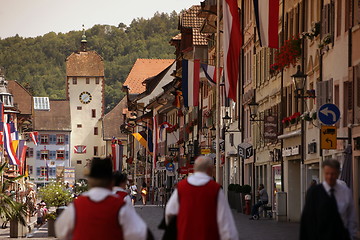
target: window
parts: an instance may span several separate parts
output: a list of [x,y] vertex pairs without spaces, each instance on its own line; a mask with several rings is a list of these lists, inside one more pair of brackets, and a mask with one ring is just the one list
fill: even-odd
[[34,155],[34,149],[32,148],[28,148],[26,152],[26,157],[33,157]]
[[336,28],[337,28],[336,32],[336,36],[340,36],[341,34],[341,15],[342,7],[341,9],[342,1],[343,0],[337,0],[337,6],[336,4],[337,11],[336,22],[337,20]]
[[86,84],[90,84],[90,78],[86,78]]
[[29,175],[33,174],[33,166],[29,165],[27,165],[28,174],[31,174]]
[[98,77],[97,76],[95,80],[96,84],[99,84],[100,82],[100,78]]
[[50,106],[49,99],[48,97],[33,97],[34,103],[34,109],[37,110],[43,110],[47,111],[50,110]]
[[56,153],[56,159],[64,159],[65,157],[65,151],[63,150],[57,150]]
[[92,118],[96,118],[96,109],[92,109]]
[[86,153],[86,146],[82,145],[78,145],[74,147],[74,153],[76,153],[81,154]]
[[77,164],[82,164],[82,161],[81,160],[77,160],[76,163]]
[[98,135],[98,127],[94,127],[94,135]]
[[40,143],[43,144],[48,144],[49,142],[49,136],[47,135],[40,135]]
[[77,106],[77,110],[82,110],[82,106]]
[[49,169],[49,176],[56,176],[56,168],[52,167],[50,168]]
[[77,124],[77,128],[82,128],[82,124]]
[[49,159],[49,151],[47,150],[41,150],[40,155],[41,160],[45,159]]
[[74,85],[78,84],[77,83],[77,78],[75,77],[72,78],[73,84]]
[[94,156],[98,156],[98,146],[94,146]]
[[56,139],[57,144],[64,144],[64,140],[65,136],[63,135],[57,135],[57,141]]
[[40,176],[47,176],[47,174],[48,168],[46,167],[41,167],[40,170],[41,171]]

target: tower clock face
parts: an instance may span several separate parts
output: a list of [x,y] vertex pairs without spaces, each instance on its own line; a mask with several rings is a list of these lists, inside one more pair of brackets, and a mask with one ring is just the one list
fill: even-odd
[[84,104],[87,104],[91,102],[92,98],[91,94],[88,92],[85,91],[81,93],[79,97],[80,102]]

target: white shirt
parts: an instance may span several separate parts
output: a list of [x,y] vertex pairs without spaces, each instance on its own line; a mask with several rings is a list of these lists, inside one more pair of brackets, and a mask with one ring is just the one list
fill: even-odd
[[[145,223],[138,215],[133,207],[125,200],[125,205],[120,209],[118,219],[119,223],[122,227],[124,239],[127,240],[142,240],[146,239],[147,233],[147,227]],[[56,234],[58,238],[67,240],[72,238],[72,233],[74,229],[75,221],[75,209],[73,204],[69,204],[69,205],[58,218],[55,223],[55,228]],[[96,187],[87,192],[83,193],[83,196],[88,196],[92,201],[99,202],[105,199],[107,196],[112,195],[116,196],[108,189]]]
[[[120,187],[116,187],[118,186],[114,187],[113,188],[113,193],[116,194],[116,192],[120,192],[119,191],[128,193],[126,190]],[[131,199],[129,195],[126,195],[124,199],[126,203],[129,203],[132,207],[131,200]]]
[[[345,227],[347,228],[349,232],[351,237],[354,238],[357,236],[357,224],[354,205],[351,191],[347,186],[343,184],[338,180],[337,179],[337,184],[333,187],[334,191],[334,195],[337,203],[338,211],[341,217]],[[331,193],[331,188],[325,181],[322,183],[325,190],[329,195],[330,197]]]
[[[233,217],[233,216],[228,203],[225,197],[223,190],[220,189],[218,196],[217,207],[217,221],[220,238],[222,240],[239,240],[238,234]],[[179,209],[178,193],[176,189],[173,193],[168,202],[166,206],[165,213],[165,218],[167,225],[172,217],[178,215]],[[212,178],[206,174],[201,172],[196,172],[187,178],[188,183],[195,186],[202,186],[208,183]]]

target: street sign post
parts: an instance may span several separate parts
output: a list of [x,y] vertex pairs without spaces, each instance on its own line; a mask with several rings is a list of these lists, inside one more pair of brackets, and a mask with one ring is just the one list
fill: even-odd
[[340,118],[340,111],[338,107],[334,104],[327,103],[329,104],[325,104],[320,107],[317,114],[318,114],[319,119],[323,124],[328,125],[332,125],[336,123]]
[[337,128],[334,126],[322,126],[321,129],[321,149],[336,149],[337,147]]

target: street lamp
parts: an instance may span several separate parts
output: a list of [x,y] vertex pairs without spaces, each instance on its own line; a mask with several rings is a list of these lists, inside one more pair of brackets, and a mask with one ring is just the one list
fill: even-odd
[[248,103],[248,104],[250,112],[250,122],[263,121],[265,120],[259,118],[258,120],[257,118],[258,114],[258,110],[259,104],[255,102],[255,101],[254,97],[250,103]]
[[202,132],[205,137],[207,137],[208,132],[209,128],[207,127],[206,122],[202,128]]
[[188,154],[191,156],[193,156],[194,152],[194,146],[192,142],[190,140],[187,146],[188,148]]
[[223,118],[223,123],[224,121],[225,128],[229,128],[230,127],[231,119],[231,118],[228,114],[228,112],[226,112],[226,114]]
[[214,125],[210,128],[211,136],[214,138],[216,134],[216,129]]
[[304,92],[306,81],[307,75],[303,73],[300,69],[300,65],[298,65],[297,68],[297,72],[293,75],[292,76],[291,75],[292,79],[295,89],[295,96],[298,98],[303,98],[304,96]]

